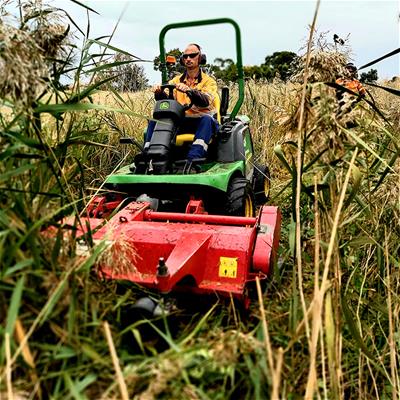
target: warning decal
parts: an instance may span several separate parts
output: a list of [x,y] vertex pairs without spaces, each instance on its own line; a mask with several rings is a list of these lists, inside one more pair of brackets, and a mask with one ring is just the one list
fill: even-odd
[[237,274],[237,258],[227,257],[220,257],[219,272],[219,277],[234,278],[236,278]]

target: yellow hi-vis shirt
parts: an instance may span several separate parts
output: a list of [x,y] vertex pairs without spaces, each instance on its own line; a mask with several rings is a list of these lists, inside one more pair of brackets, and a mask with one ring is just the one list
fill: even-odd
[[[219,101],[217,85],[216,80],[204,73],[200,70],[198,75],[193,82],[189,84],[186,73],[175,77],[168,82],[171,84],[184,83],[192,89],[194,89],[206,94],[209,99],[209,104],[206,108],[193,105],[190,109],[186,111],[186,116],[199,117],[204,114],[208,114],[213,115],[217,113],[217,106],[219,103]],[[182,105],[190,103],[190,99],[185,93],[175,90],[175,99]]]

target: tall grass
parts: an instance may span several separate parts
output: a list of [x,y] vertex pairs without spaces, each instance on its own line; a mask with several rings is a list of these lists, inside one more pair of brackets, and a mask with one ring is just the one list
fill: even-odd
[[[398,398],[400,393],[399,368],[400,296],[399,261],[400,180],[399,175],[399,118],[400,98],[373,88],[371,94],[387,120],[383,119],[363,100],[347,115],[338,114],[334,90],[320,82],[309,82],[304,101],[304,119],[300,145],[300,166],[296,158],[301,87],[297,84],[277,82],[261,84],[250,81],[246,83],[246,99],[241,112],[250,116],[255,147],[260,161],[268,163],[272,171],[273,204],[279,205],[283,213],[280,263],[266,293],[254,300],[249,311],[240,312],[233,303],[218,301],[212,306],[196,304],[169,320],[131,322],[131,306],[144,291],[136,286],[117,287],[116,282],[101,282],[91,267],[104,248],[93,247],[86,258],[76,257],[74,237],[62,237],[61,229],[54,240],[39,232],[65,215],[73,215],[78,223],[80,212],[90,196],[101,184],[105,176],[123,160],[128,163],[136,149],[117,144],[119,136],[134,136],[139,142],[152,106],[150,91],[131,94],[97,92],[98,82],[84,88],[79,83],[84,71],[92,69],[94,74],[101,55],[91,40],[85,38],[76,67],[71,66],[66,51],[60,64],[48,59],[35,44],[38,26],[44,29],[45,12],[35,17],[32,10],[32,23],[22,35],[8,40],[28,40],[41,65],[39,75],[48,76],[21,96],[24,80],[14,76],[14,85],[1,86],[0,221],[0,398],[69,398],[208,399],[244,398],[253,399],[280,398]],[[66,91],[59,86],[59,75],[68,68],[73,73],[75,85]],[[296,248],[296,190],[300,194],[300,248]],[[58,45],[69,50],[67,34]],[[302,269],[296,267],[296,249],[301,258]],[[398,83],[385,83],[399,89]],[[301,186],[297,188],[299,170]],[[108,49],[105,41],[100,48]]]

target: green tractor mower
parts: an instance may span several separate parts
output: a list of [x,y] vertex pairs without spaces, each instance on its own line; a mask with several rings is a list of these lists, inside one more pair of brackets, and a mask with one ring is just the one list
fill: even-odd
[[[92,241],[114,243],[115,256],[101,262],[98,269],[101,276],[107,279],[130,281],[155,291],[162,298],[180,292],[202,295],[219,295],[238,299],[246,306],[250,303],[251,281],[267,279],[271,274],[276,261],[280,234],[281,216],[278,207],[264,205],[256,210],[256,200],[263,204],[268,198],[270,182],[267,168],[255,164],[248,116],[238,115],[244,96],[244,87],[239,26],[230,19],[209,20],[172,24],[165,27],[160,33],[160,50],[162,67],[163,89],[169,91],[168,98],[156,102],[153,117],[157,122],[148,148],[136,155],[133,165],[127,165],[107,178],[105,185],[108,190],[103,196],[95,196],[89,205],[76,236],[83,239],[90,234]],[[232,111],[228,114],[229,92],[223,88],[220,110],[221,126],[209,145],[207,158],[187,161],[184,156],[194,137],[193,132],[182,132],[180,128],[187,108],[175,101],[172,86],[167,84],[167,72],[165,62],[164,37],[169,29],[223,23],[232,24],[236,32],[237,63],[239,76],[239,97]],[[156,316],[157,303],[154,299],[146,298],[138,300],[137,309]],[[134,143],[134,139],[124,138],[123,143]]]
[[[152,118],[157,121],[149,147],[146,152],[142,151],[136,156],[133,164],[125,166],[107,178],[105,187],[114,193],[121,193],[137,201],[151,201],[152,207],[160,211],[187,212],[187,206],[191,200],[201,200],[203,209],[209,214],[213,214],[250,217],[255,215],[256,206],[266,203],[270,188],[270,177],[268,168],[255,162],[253,145],[248,116],[238,114],[244,99],[244,83],[242,62],[240,29],[236,22],[227,18],[176,23],[165,26],[162,30],[159,37],[162,78],[162,91],[168,92],[167,99],[156,101]],[[236,44],[239,96],[231,112],[228,114],[229,102],[229,91],[227,87],[222,88],[219,113],[220,129],[212,139],[205,158],[192,160],[189,164],[185,157],[194,137],[194,132],[181,132],[180,127],[185,116],[185,112],[191,105],[183,106],[173,98],[174,85],[167,84],[167,69],[164,42],[165,34],[172,29],[224,23],[231,24],[236,32]],[[121,143],[134,143],[131,138],[121,138]]]

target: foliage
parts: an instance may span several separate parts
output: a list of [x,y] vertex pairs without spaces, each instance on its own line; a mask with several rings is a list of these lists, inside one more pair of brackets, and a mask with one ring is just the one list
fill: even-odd
[[[345,74],[345,65],[349,62],[351,55],[351,51],[350,47],[347,43],[347,38],[344,44],[338,47],[337,44],[332,42],[328,37],[329,32],[316,32],[310,45],[310,58],[308,68],[308,82],[312,83],[321,82],[327,82],[334,81]],[[303,83],[307,57],[306,47],[308,46],[305,44],[302,49],[300,55],[293,64],[293,73],[290,78],[290,82]]]
[[376,83],[376,82],[378,79],[378,74],[376,69],[370,69],[369,71],[361,73],[360,80],[361,82],[366,83]]
[[273,54],[266,57],[264,65],[267,70],[271,71],[270,73],[272,77],[276,77],[278,75],[281,80],[286,81],[290,77],[291,73],[290,69],[292,64],[296,61],[297,57],[296,53],[288,51],[281,51],[279,52],[274,52]]
[[[246,66],[243,67],[243,71],[245,79],[261,80],[265,80],[269,81],[275,78],[279,78],[285,82],[292,74],[292,66],[295,62],[297,58],[296,53],[285,51],[280,52],[275,52],[271,55],[265,58],[265,63],[260,65]],[[219,79],[226,83],[237,81],[238,77],[237,67],[232,59],[226,59],[216,58],[213,64],[209,65],[209,69],[217,79]]]
[[[167,72],[170,80],[171,79],[172,79],[175,74],[180,74],[184,72],[185,70],[184,66],[180,64],[179,60],[180,60],[181,55],[184,54],[178,49],[180,48],[175,48],[166,52],[166,56],[170,55],[175,57],[176,61],[177,61],[176,64],[167,64]],[[160,56],[156,56],[153,61],[155,71],[161,71],[160,58]]]
[[105,66],[109,65],[109,67],[97,74],[95,82],[99,82],[105,80],[109,80],[101,86],[103,90],[112,89],[121,92],[134,92],[144,90],[148,85],[148,80],[145,74],[143,66],[136,64],[137,60],[127,54],[117,53],[110,58],[107,62],[103,62],[100,64]]
[[[271,80],[277,77],[285,81],[289,78],[292,72],[292,66],[297,58],[296,53],[285,51],[280,52],[276,52],[265,58],[265,63],[260,65],[244,66],[244,76],[246,79],[265,80]],[[238,78],[237,66],[233,60],[229,58],[215,58],[213,63],[209,63],[204,67],[206,71],[214,76],[217,80],[221,80],[225,83],[236,82]],[[177,47],[175,49],[168,51],[167,55],[174,55],[178,61],[176,65],[168,66],[168,73],[170,77],[175,73],[184,73],[184,66],[179,64],[179,60],[182,53]],[[154,70],[160,70],[160,60],[158,55],[154,60]]]

